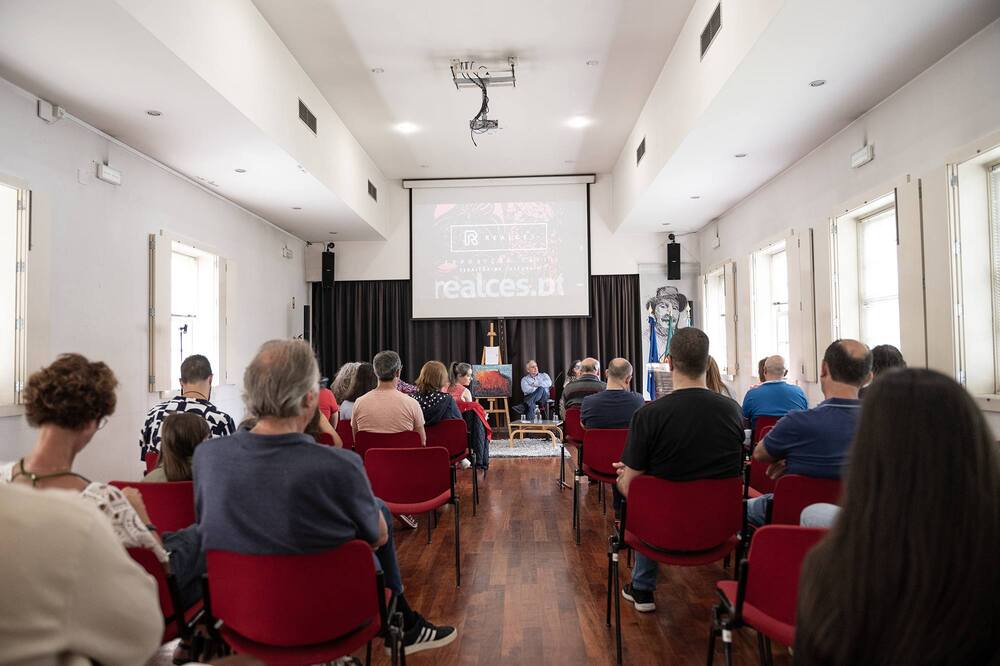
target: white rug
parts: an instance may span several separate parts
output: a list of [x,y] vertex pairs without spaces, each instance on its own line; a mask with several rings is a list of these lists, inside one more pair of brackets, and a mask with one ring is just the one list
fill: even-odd
[[553,446],[551,438],[537,439],[527,438],[523,439],[519,438],[513,441],[513,447],[509,439],[493,439],[490,444],[490,458],[542,457],[558,457],[560,450],[560,446]]

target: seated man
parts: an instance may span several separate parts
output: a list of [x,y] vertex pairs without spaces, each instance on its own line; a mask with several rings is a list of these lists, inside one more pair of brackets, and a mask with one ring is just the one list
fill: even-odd
[[598,360],[591,357],[581,360],[579,376],[564,387],[562,398],[562,413],[565,414],[565,410],[575,406],[580,406],[585,398],[591,395],[605,390],[606,384],[600,380],[600,364]]
[[513,405],[512,410],[529,419],[533,417],[536,406],[540,404],[544,406],[549,398],[549,391],[553,382],[547,373],[540,372],[536,360],[531,360],[525,365],[527,374],[522,377],[520,384],[524,397],[523,405]]
[[634,413],[644,405],[643,396],[629,390],[633,369],[629,362],[622,358],[614,358],[606,369],[607,389],[583,397],[581,412],[582,423],[585,428],[628,428]]
[[802,388],[784,381],[787,371],[783,357],[776,355],[765,358],[763,369],[764,382],[747,392],[743,401],[743,414],[752,429],[758,416],[773,416],[782,417],[792,410],[808,410],[808,401]]
[[[674,390],[636,412],[632,420],[627,444],[618,467],[618,489],[627,499],[630,482],[639,475],[646,474],[673,481],[684,481],[738,477],[740,473],[743,436],[742,420],[739,405],[730,398],[709,390],[706,385],[709,339],[700,329],[689,327],[677,330],[670,343],[667,361],[673,370]],[[637,612],[655,611],[654,593],[657,576],[657,562],[637,552],[631,582],[622,589],[623,597],[634,604]]]
[[353,407],[351,426],[355,437],[359,431],[382,433],[392,433],[414,431],[418,433],[422,443],[426,443],[423,413],[419,404],[415,399],[397,389],[402,365],[399,355],[395,351],[387,350],[374,355],[373,364],[378,383],[375,389],[357,398]]
[[303,341],[275,340],[265,343],[244,373],[244,392],[247,410],[259,418],[251,431],[240,431],[231,437],[205,442],[196,449],[194,460],[195,503],[203,547],[248,554],[292,554],[325,551],[357,538],[371,543],[387,585],[395,594],[398,609],[403,615],[405,647],[409,654],[446,645],[457,637],[453,627],[436,627],[409,607],[403,591],[392,534],[390,514],[384,503],[374,497],[360,458],[353,453],[317,444],[302,433],[317,408],[319,371],[311,347]]
[[[825,400],[811,410],[788,412],[754,449],[753,456],[756,461],[771,463],[767,474],[773,479],[785,473],[825,478],[839,479],[857,426],[860,404],[857,391],[871,380],[872,355],[867,346],[855,340],[836,340],[826,349],[822,363],[820,381]],[[747,507],[748,521],[755,526],[766,524],[767,509],[773,495],[766,494],[749,501]]]

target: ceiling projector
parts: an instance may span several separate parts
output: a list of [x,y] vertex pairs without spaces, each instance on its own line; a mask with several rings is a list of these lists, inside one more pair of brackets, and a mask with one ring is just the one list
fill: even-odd
[[481,134],[500,129],[498,120],[488,118],[489,106],[488,87],[494,87],[505,86],[516,87],[516,69],[517,57],[509,56],[505,63],[491,67],[484,63],[477,62],[473,59],[452,59],[450,68],[453,82],[457,90],[474,87],[481,91],[482,101],[479,111],[469,122],[470,134],[474,145],[478,145],[475,139],[475,134]]

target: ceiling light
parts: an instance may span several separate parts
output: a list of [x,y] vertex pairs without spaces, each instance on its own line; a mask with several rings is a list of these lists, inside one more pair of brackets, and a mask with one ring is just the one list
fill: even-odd
[[371,69],[371,72],[375,74],[380,74],[384,73],[384,69],[380,67],[376,67]]
[[597,60],[588,60],[587,62],[586,60],[586,65],[592,67],[599,65],[599,61]]
[[691,194],[690,199],[695,200],[700,199],[700,195],[692,195]]
[[151,109],[146,111],[147,115],[154,117],[158,117],[162,115],[162,111],[156,110]]
[[748,156],[748,153],[738,153],[733,155],[736,158],[744,158]]
[[239,174],[241,174],[246,173],[246,169],[241,168],[238,168],[234,169],[234,171]]
[[429,168],[429,165],[427,164],[420,164],[419,167],[424,169]]
[[809,85],[812,87],[820,87],[826,84],[826,81],[821,79],[817,79],[810,82]]
[[329,234],[331,235],[335,235],[339,232],[334,231],[330,231]]
[[419,129],[417,125],[411,122],[400,122],[395,125],[394,128],[396,131],[402,134],[411,134],[417,132]]
[[591,124],[592,121],[588,118],[584,116],[576,116],[569,118],[566,122],[567,126],[575,129],[579,129],[584,128]]
[[302,210],[302,208],[298,206],[294,206],[293,208],[292,206],[292,210],[297,210],[295,211]]
[[564,163],[567,164],[575,164],[575,160],[564,160]]
[[663,225],[661,226],[671,226],[671,223],[667,222],[665,222],[661,224]]

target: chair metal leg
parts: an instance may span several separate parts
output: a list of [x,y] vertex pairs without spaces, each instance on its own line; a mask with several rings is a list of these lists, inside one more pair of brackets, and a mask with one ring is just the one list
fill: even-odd
[[706,662],[706,666],[713,666],[714,662],[714,656],[716,644],[716,639],[720,632],[720,624],[719,607],[714,607],[712,621],[710,628],[707,657]]
[[456,587],[460,587],[461,583],[461,566],[460,543],[460,501],[458,497],[455,497],[453,501],[454,505],[455,521],[455,555],[456,577]]
[[578,471],[574,471],[573,499],[573,526],[575,539],[575,543],[579,545],[581,541],[580,528],[581,517],[580,516],[580,501],[579,501],[581,478]]
[[764,634],[757,630],[757,633],[758,650],[760,662],[763,666],[773,666],[773,657],[771,641]]
[[728,624],[728,622],[722,624],[721,631],[723,642],[725,661],[726,666],[732,666],[732,630]]
[[477,509],[479,502],[478,473],[477,463],[478,461],[477,457],[474,451],[471,452],[472,464],[472,489],[473,511],[473,516],[477,516]]
[[371,640],[368,640],[366,647],[366,653],[365,662],[366,666],[371,666],[372,644]]
[[616,641],[616,662],[618,666],[622,665],[621,604],[620,575],[619,568],[619,553],[616,546],[615,550],[612,555],[613,569],[615,619]]
[[434,510],[428,511],[427,520],[427,543],[431,545],[432,539],[431,533],[432,531],[432,518],[434,514]]
[[612,557],[614,545],[614,536],[609,537],[608,556],[607,596],[606,621],[606,626],[610,627],[611,625],[612,588],[612,580],[613,576],[612,567]]
[[607,514],[607,494],[604,482],[599,482],[599,492],[602,505],[602,514],[606,516]]

